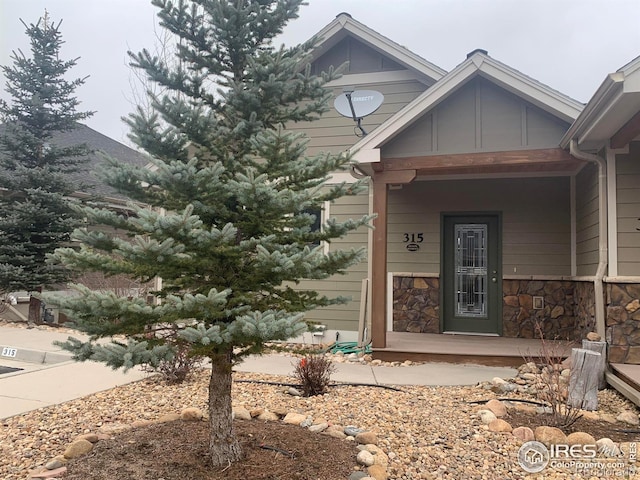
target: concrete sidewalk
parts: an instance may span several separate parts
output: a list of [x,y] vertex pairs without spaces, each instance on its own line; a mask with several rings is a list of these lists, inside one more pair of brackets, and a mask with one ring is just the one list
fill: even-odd
[[[69,354],[52,343],[66,340],[69,334],[46,330],[20,328],[0,326],[0,366],[19,368],[23,370],[0,375],[0,419],[5,418],[43,407],[67,401],[142,379],[149,374],[133,369],[126,374],[94,362],[77,363],[72,360]],[[352,363],[335,363],[336,371],[331,378],[338,382],[396,385],[470,385],[497,377],[507,378],[515,375],[515,370],[508,368],[435,363],[398,367],[374,366]],[[236,367],[235,371],[285,375],[291,375],[294,370],[295,357],[278,354],[250,357]],[[73,334],[77,339],[84,337]]]

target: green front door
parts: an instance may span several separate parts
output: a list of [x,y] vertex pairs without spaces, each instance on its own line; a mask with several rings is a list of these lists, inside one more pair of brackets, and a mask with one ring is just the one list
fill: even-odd
[[500,334],[501,321],[501,281],[499,216],[495,215],[448,215],[443,217],[443,262],[442,266],[443,298],[443,331],[485,334]]

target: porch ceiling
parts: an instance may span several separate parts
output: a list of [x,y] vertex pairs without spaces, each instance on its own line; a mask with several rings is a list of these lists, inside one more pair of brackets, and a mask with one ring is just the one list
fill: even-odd
[[556,148],[554,149],[520,150],[510,151],[420,156],[396,158],[383,158],[379,164],[373,164],[374,171],[391,171],[414,170],[419,175],[482,174],[564,172],[568,174],[577,172],[586,162],[574,158],[563,149]]

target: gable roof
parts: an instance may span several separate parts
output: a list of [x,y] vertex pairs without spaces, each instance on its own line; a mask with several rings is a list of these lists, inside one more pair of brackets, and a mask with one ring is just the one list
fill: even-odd
[[559,118],[570,123],[576,119],[582,110],[583,104],[553,89],[492,58],[483,50],[475,50],[468,55],[467,59],[429,88],[423,93],[380,126],[353,146],[350,151],[354,152],[354,159],[361,163],[372,163],[380,161],[380,152],[378,148],[405,129],[425,113],[447,98],[472,78],[479,75],[497,85]]
[[349,35],[356,38],[382,54],[386,55],[405,67],[428,77],[433,81],[437,81],[445,75],[446,71],[391,40],[352,18],[350,14],[344,12],[337,15],[335,19],[314,36],[320,39],[313,53],[314,58],[318,58],[332,47]]
[[561,140],[561,146],[565,149],[573,138],[581,149],[590,150],[597,150],[605,146],[612,137],[626,124],[640,112],[640,57],[637,57],[614,73],[608,75],[570,128]]

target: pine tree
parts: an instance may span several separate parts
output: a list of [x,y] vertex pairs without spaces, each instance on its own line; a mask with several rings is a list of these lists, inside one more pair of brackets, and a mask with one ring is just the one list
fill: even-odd
[[146,208],[131,205],[136,214],[127,216],[103,209],[85,208],[85,216],[93,222],[110,226],[127,235],[111,236],[99,230],[84,229],[74,232],[81,248],[59,250],[56,255],[68,267],[128,275],[144,282],[160,276],[163,287],[153,293],[157,300],[117,298],[115,294],[95,292],[76,284],[77,296],[55,299],[80,328],[95,339],[124,333],[128,340],[100,346],[71,339],[64,346],[80,360],[100,360],[116,368],[145,363],[153,365],[172,356],[172,345],[162,341],[162,332],[177,327],[181,339],[190,344],[192,353],[211,359],[209,394],[211,464],[223,466],[240,458],[240,447],[234,435],[231,411],[232,365],[246,355],[259,352],[267,341],[288,339],[304,330],[304,311],[345,301],[294,288],[301,279],[325,279],[364,259],[362,249],[326,253],[316,242],[328,242],[370,222],[368,217],[340,222],[329,218],[320,231],[312,228],[315,218],[308,210],[322,208],[325,202],[358,192],[360,184],[327,185],[330,173],[348,169],[350,160],[346,155],[323,154],[305,157],[307,139],[284,128],[292,122],[316,120],[326,109],[330,93],[323,85],[338,74],[332,71],[319,77],[311,74],[310,59],[313,42],[289,48],[273,46],[272,40],[297,13],[304,0],[155,0],[162,26],[177,36],[176,59],[169,65],[145,50],[131,55],[132,64],[161,86],[162,96],[152,97],[153,112],[141,107],[127,119],[134,141],[155,158],[153,168],[141,171],[113,161],[105,180]]
[[[88,118],[93,112],[77,112],[79,102],[74,96],[75,89],[84,83],[86,79],[66,80],[67,73],[76,63],[77,59],[65,61],[58,58],[63,42],[59,23],[55,26],[46,13],[36,24],[24,25],[30,40],[31,58],[26,57],[21,50],[12,52],[13,66],[2,66],[11,103],[0,100],[0,188],[5,190],[0,192],[0,292],[22,291],[37,292],[43,288],[66,282],[69,277],[69,270],[46,262],[46,257],[68,241],[74,228],[78,226],[78,217],[71,208],[68,195],[80,188],[69,176],[85,160],[89,150],[86,145],[56,146],[55,135],[74,129],[77,121]],[[29,309],[29,322],[38,321],[40,316],[40,301],[32,296]]]

